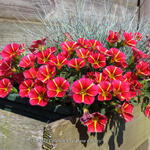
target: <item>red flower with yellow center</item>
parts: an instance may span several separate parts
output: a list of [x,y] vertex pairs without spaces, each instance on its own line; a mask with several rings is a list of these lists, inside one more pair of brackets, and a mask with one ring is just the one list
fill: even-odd
[[97,84],[103,81],[107,80],[108,76],[103,73],[97,72],[95,72],[95,79]]
[[2,59],[0,63],[0,68],[1,76],[6,77],[10,77],[8,76],[13,75],[11,74],[17,70],[14,68],[12,68],[12,63],[11,59],[6,59],[8,60]]
[[74,94],[73,93],[73,98],[76,103],[80,103],[91,104],[93,103],[95,98],[94,96],[98,95],[97,94],[97,86],[93,84],[93,83],[90,79],[86,78],[82,78],[79,80],[75,81],[72,85],[72,91]]
[[47,65],[42,65],[39,69],[37,76],[37,79],[43,82],[44,83],[46,83],[50,80],[56,75],[56,71],[55,67],[54,67]]
[[125,62],[126,58],[125,59],[125,54],[117,49],[118,48],[111,48],[108,52],[108,53],[111,57],[111,63],[114,63]]
[[56,48],[54,47],[50,47],[45,50],[50,51],[48,52],[52,54],[56,52]]
[[66,51],[62,51],[62,52],[57,55],[59,55],[65,57],[67,59],[68,59],[70,58],[70,54]]
[[53,66],[55,66],[59,69],[60,69],[65,65],[69,62],[68,61],[64,56],[58,55],[57,56],[53,56],[50,61],[49,64]]
[[146,76],[149,75],[148,64],[148,63],[144,61],[142,61],[138,62],[138,64],[136,66],[136,75],[142,75]]
[[130,87],[129,83],[123,82],[119,80],[115,80],[112,82],[113,88],[114,97],[115,96],[117,96],[119,100],[120,99],[122,101],[126,99],[127,101],[130,97]]
[[131,121],[133,118],[132,111],[133,113],[133,105],[128,102],[124,102],[122,106],[118,106],[118,112],[123,119],[127,122]]
[[123,43],[124,45],[128,45],[130,47],[136,47],[136,42],[133,38],[133,34],[130,32],[131,33],[124,32],[123,36],[124,34],[124,39]]
[[19,66],[25,68],[29,68],[34,66],[34,64],[36,57],[34,54],[29,54],[23,57],[22,58],[19,64]]
[[25,70],[23,73],[24,77],[27,79],[35,79],[37,77],[38,69],[39,68],[30,68],[29,70]]
[[77,43],[79,46],[79,48],[87,48],[88,46],[88,41],[83,38],[79,38],[77,42]]
[[97,46],[103,46],[100,42],[94,39],[89,39],[88,41],[87,39],[87,44],[88,48],[90,48],[93,52],[93,50],[97,50]]
[[90,55],[88,59],[88,62],[91,63],[94,68],[97,69],[101,67],[105,67],[106,65],[106,59],[104,55],[99,53],[94,53]]
[[59,97],[63,97],[64,96],[66,91],[70,89],[69,88],[70,84],[69,83],[65,78],[61,77],[57,77],[54,79],[49,81],[47,85],[48,90],[47,93],[48,97],[56,97],[54,96]]
[[48,51],[48,50],[45,50],[41,51],[36,54],[37,58],[38,65],[39,64],[48,64],[50,60],[53,55],[53,54]]
[[8,44],[2,51],[1,55],[3,59],[10,59],[20,55],[24,50],[22,49],[20,49],[20,45],[15,43],[13,44]]
[[47,95],[47,91],[45,87],[39,86],[37,86],[32,89],[31,90],[29,93],[29,96],[30,100],[29,101],[31,105],[38,105],[43,106],[43,107],[47,105],[49,99]]
[[117,42],[118,42],[118,33],[111,30],[109,32],[109,36],[107,38],[107,42],[111,44],[109,45],[112,45]]
[[106,57],[110,56],[108,53],[108,52],[107,48],[106,48],[102,46],[97,46],[97,51],[98,51],[104,55]]
[[91,53],[88,49],[82,48],[78,50],[76,50],[76,52],[78,57],[83,59],[86,60],[87,60],[87,59],[90,55]]
[[6,97],[11,90],[12,86],[12,85],[9,79],[5,78],[1,80],[0,81],[0,97],[2,98]]
[[140,41],[141,41],[143,37],[141,33],[140,32],[136,32],[134,36],[135,40]]
[[79,71],[81,67],[82,69],[85,65],[86,64],[84,60],[80,58],[75,58],[71,59],[68,63],[68,66],[72,68],[75,68],[77,70],[75,71]]
[[132,47],[133,55],[133,62],[137,62],[139,59],[146,58],[150,57],[143,52],[134,47],[133,49]]
[[96,113],[92,113],[91,116],[92,116],[91,119],[90,119],[86,122],[83,124],[87,126],[88,130],[88,132],[104,132],[107,121],[107,117],[106,116],[99,113],[100,112],[94,112]]
[[117,79],[121,80],[123,78],[122,74],[123,72],[119,67],[113,66],[107,66],[103,71],[104,74],[109,76],[109,79],[112,81]]
[[99,101],[110,100],[112,99],[112,96],[110,92],[112,91],[112,84],[110,82],[106,81],[103,81],[99,83],[98,86],[99,87],[98,92],[99,96],[98,94],[98,99]]
[[145,110],[145,114],[150,120],[150,103],[149,103],[146,108]]
[[29,97],[29,94],[30,90],[34,87],[34,83],[33,80],[29,79],[24,81],[20,84],[19,89],[19,95],[22,97]]
[[66,41],[62,43],[61,44],[61,48],[64,52],[65,51],[69,52],[69,54],[72,54],[74,51],[78,46],[76,42],[72,41]]

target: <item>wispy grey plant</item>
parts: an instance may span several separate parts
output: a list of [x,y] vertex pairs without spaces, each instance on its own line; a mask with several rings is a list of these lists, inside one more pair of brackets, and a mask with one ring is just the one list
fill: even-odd
[[[125,6],[122,4],[118,5],[108,0],[101,1],[85,0],[75,0],[72,5],[69,0],[59,0],[55,3],[60,5],[55,5],[53,9],[51,10],[48,9],[47,5],[44,5],[44,0],[41,0],[38,4],[42,10],[36,8],[34,12],[38,19],[42,24],[42,29],[35,26],[34,31],[29,28],[23,24],[19,25],[22,29],[28,35],[34,37],[35,39],[45,37],[47,37],[49,45],[54,46],[60,43],[65,40],[65,33],[69,33],[75,41],[81,37],[88,39],[96,39],[100,41],[103,45],[107,47],[106,38],[110,30],[117,31],[123,31],[130,32],[134,33],[138,31],[145,37],[146,34],[149,34],[150,24],[142,20],[138,20],[138,8],[134,8],[129,7],[129,0],[126,0]],[[150,52],[146,48],[146,37],[142,40],[144,41],[139,43],[136,47],[150,55]],[[125,52],[128,59],[131,53],[131,48],[125,47],[120,49]],[[53,4],[49,1],[49,6]],[[23,17],[27,20],[25,16]]]

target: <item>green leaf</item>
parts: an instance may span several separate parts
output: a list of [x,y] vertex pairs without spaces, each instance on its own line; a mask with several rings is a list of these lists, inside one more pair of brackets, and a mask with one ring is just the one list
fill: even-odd
[[106,109],[104,108],[101,109],[101,114],[105,115],[106,111]]

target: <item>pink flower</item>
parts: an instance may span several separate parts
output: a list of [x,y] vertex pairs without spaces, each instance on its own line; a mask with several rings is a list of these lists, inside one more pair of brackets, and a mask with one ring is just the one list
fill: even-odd
[[34,86],[34,84],[33,80],[32,80],[29,79],[24,81],[20,84],[19,89],[19,95],[22,97],[29,97],[29,93]]
[[70,83],[69,85],[69,83],[65,78],[61,77],[57,77],[54,79],[49,81],[47,85],[48,90],[47,93],[48,97],[56,97],[54,96],[58,97],[62,97],[66,94],[64,93],[69,90]]
[[150,120],[150,103],[149,103],[146,108],[145,110],[145,114]]
[[122,80],[123,76],[122,75],[123,71],[118,67],[112,66],[107,66],[103,71],[103,72],[106,76],[107,74],[109,78],[111,81],[118,79],[118,80]]
[[84,125],[86,125],[88,129],[88,132],[104,132],[107,121],[107,117],[106,116],[99,113],[100,112],[94,112],[96,113],[92,113],[91,116],[92,116],[89,120],[84,123]]
[[80,58],[75,58],[71,59],[68,63],[68,66],[72,68],[75,68],[77,70],[75,71],[79,71],[81,67],[82,69],[85,65],[86,64],[84,60]]
[[93,103],[95,98],[94,96],[98,95],[97,94],[97,86],[93,84],[93,83],[90,79],[86,78],[82,78],[79,80],[75,81],[72,85],[72,91],[74,94],[73,93],[73,98],[76,103],[80,103],[91,104]]
[[24,77],[27,79],[33,79],[33,81],[36,77],[37,79],[38,68],[30,68],[29,70],[25,70],[23,73]]
[[1,80],[0,81],[0,97],[4,98],[5,97],[6,97],[11,90],[12,86],[12,85],[9,79],[5,78]]
[[34,66],[34,64],[36,57],[34,54],[29,54],[27,55],[22,57],[21,62],[20,60],[19,66],[25,68],[29,68]]
[[47,91],[46,88],[45,88],[41,86],[37,86],[32,89],[31,90],[29,93],[29,96],[30,100],[29,101],[31,105],[38,105],[43,106],[43,107],[47,105],[49,99],[47,95]]
[[111,45],[117,42],[118,42],[118,33],[111,30],[109,32],[109,36],[107,38],[107,43],[108,41]]
[[47,50],[42,50],[44,51],[41,51],[36,54],[37,58],[38,65],[39,64],[48,64],[52,56],[55,56]]
[[121,117],[127,122],[131,121],[133,118],[132,111],[133,113],[133,105],[128,102],[124,102],[123,105],[118,107],[118,111]]
[[88,49],[82,48],[78,50],[76,50],[76,52],[78,57],[83,59],[86,60],[87,60],[87,59],[90,55],[91,53]]
[[140,41],[141,41],[143,37],[141,33],[140,32],[136,32],[134,36],[135,40]]
[[57,56],[53,56],[50,61],[49,64],[53,66],[55,66],[59,69],[60,69],[65,65],[69,62],[68,61],[64,56],[58,55]]
[[46,83],[50,80],[56,75],[56,71],[55,67],[54,67],[47,65],[42,65],[39,69],[37,76],[37,79],[43,82],[44,83]]
[[110,100],[112,99],[112,96],[110,92],[112,91],[112,86],[110,82],[106,81],[103,81],[99,83],[98,86],[99,87],[98,92],[99,96],[98,94],[98,99],[99,101]]
[[133,34],[130,32],[131,33],[124,32],[123,36],[124,34],[124,43],[122,44],[130,46],[131,47],[136,47],[136,42],[133,38]]
[[126,99],[127,101],[130,97],[130,85],[128,83],[117,80],[115,80],[112,82],[113,88],[113,92],[115,97],[116,96],[122,101]]
[[2,50],[2,54],[1,55],[3,59],[9,59],[19,56],[23,51],[24,50],[20,49],[20,45],[15,43],[13,44],[9,44]]
[[104,55],[99,53],[94,53],[90,55],[88,59],[88,62],[91,63],[94,68],[97,69],[101,67],[105,67],[106,65],[106,59]]
[[74,51],[78,46],[76,42],[72,41],[66,41],[62,43],[61,44],[61,48],[64,52],[65,51],[69,52],[69,54],[72,54]]

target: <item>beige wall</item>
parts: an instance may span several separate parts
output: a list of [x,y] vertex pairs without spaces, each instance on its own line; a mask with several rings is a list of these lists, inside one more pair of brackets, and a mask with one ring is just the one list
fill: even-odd
[[[45,15],[41,10],[41,8],[40,1],[43,1],[44,5],[45,10],[46,8],[46,13],[49,12],[53,14],[57,14],[58,16],[62,13],[59,10],[60,6],[60,2],[61,0],[0,0],[0,51],[7,44],[11,42],[25,42],[30,43],[31,40],[36,38],[34,37],[29,37],[19,28],[17,27],[15,23],[19,24],[18,23],[17,19],[21,20],[23,24],[28,25],[28,29],[29,28],[33,31],[37,28],[41,30],[42,27],[36,16],[37,10],[45,17]],[[150,0],[146,0],[145,4],[142,7],[142,12],[147,19],[150,12]],[[102,8],[104,0],[93,0],[98,10],[103,10],[98,7]],[[75,0],[64,0],[66,8],[71,6],[72,7],[74,6]],[[130,8],[137,8],[137,0],[128,0]],[[125,6],[126,5],[125,0],[110,0],[118,4],[119,3],[124,5]],[[30,22],[30,23],[26,20],[27,18]],[[23,27],[23,25],[20,26]],[[38,38],[37,36],[36,39]]]

